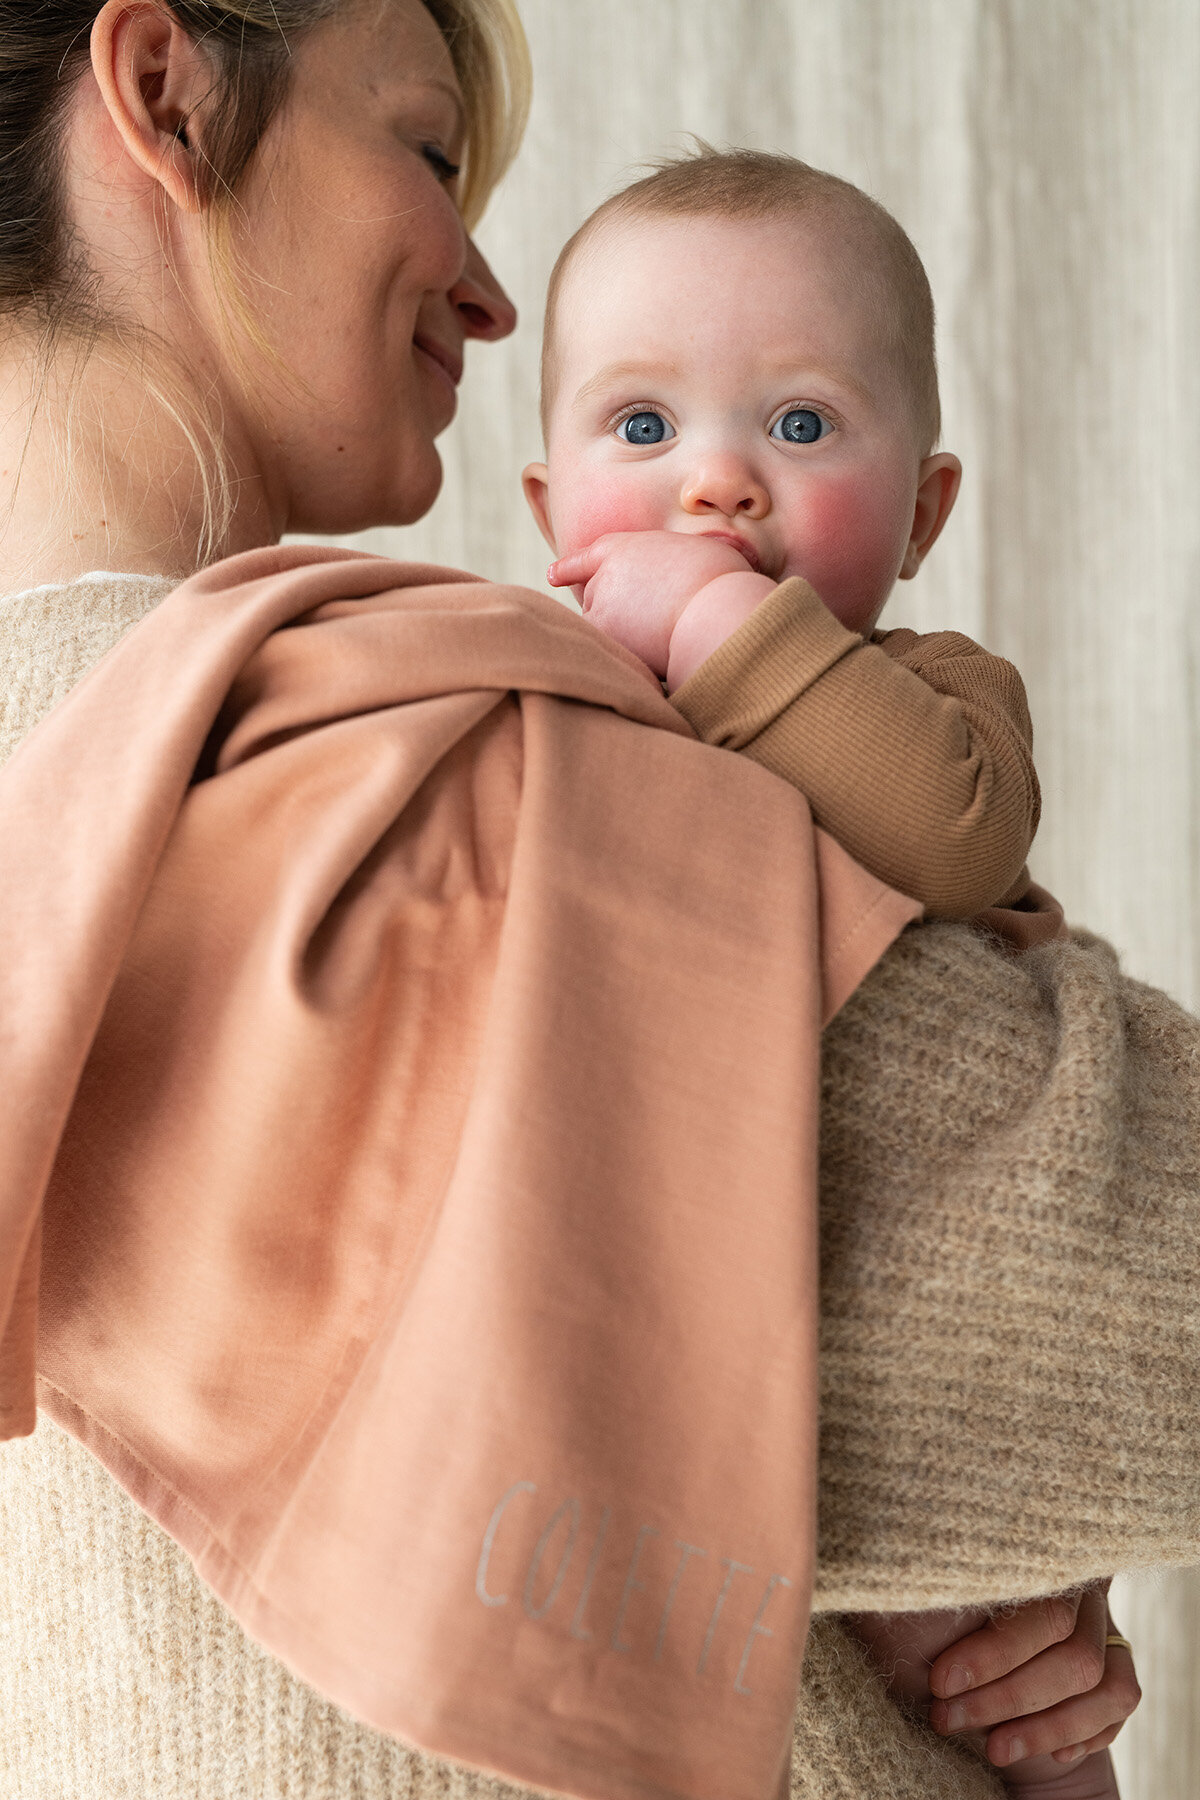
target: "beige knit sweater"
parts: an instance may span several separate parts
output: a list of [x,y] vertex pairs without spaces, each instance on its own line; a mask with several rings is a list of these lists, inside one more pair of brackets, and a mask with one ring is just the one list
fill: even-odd
[[[834,1614],[852,1608],[898,1610],[1028,1596],[1119,1568],[1200,1561],[1200,1026],[1160,994],[1122,979],[1106,946],[1085,937],[1009,959],[962,925],[940,924],[905,934],[826,1033],[823,1127],[823,1417],[821,1558],[814,1620],[796,1723],[792,1800],[997,1800],[996,1776],[901,1716]],[[253,1644],[199,1581],[185,1555],[78,1445],[43,1416],[36,1435],[0,1446],[0,1794],[16,1800],[498,1800],[524,1790],[436,1762],[354,1722]],[[0,756],[170,584],[109,576],[0,600],[0,637],[9,676],[0,727]]]

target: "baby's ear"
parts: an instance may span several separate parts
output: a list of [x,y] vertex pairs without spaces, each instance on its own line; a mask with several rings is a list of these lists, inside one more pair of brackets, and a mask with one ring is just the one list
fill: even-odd
[[526,500],[544,538],[557,556],[557,549],[550,512],[549,499],[548,470],[546,463],[531,463],[523,470],[522,485]]
[[946,523],[958,493],[962,471],[959,458],[947,452],[925,457],[920,466],[912,529],[909,542],[899,574],[899,579],[909,579],[914,576]]

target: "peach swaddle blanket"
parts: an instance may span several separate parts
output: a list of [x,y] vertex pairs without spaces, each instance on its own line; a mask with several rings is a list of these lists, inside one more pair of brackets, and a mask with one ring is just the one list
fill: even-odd
[[814,827],[804,799],[754,764],[698,743],[645,668],[552,600],[445,571],[309,547],[250,552],[194,576],[135,627],[26,740],[0,776],[2,1057],[9,1118],[0,1153],[0,1438],[32,1432],[36,1402],[86,1445],[167,1532],[251,1635],[358,1718],[426,1750],[587,1800],[769,1800],[785,1778],[812,1576],[815,1478],[815,1179],[819,1030],[918,907],[872,879]]

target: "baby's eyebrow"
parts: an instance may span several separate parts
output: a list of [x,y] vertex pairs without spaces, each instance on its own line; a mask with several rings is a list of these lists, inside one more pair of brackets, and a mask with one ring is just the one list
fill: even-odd
[[829,362],[818,365],[809,365],[784,359],[772,366],[771,373],[781,379],[793,378],[802,386],[811,380],[827,380],[843,388],[867,405],[873,404],[876,397],[869,386],[846,366],[840,363]]
[[652,381],[664,378],[678,378],[681,372],[678,366],[672,363],[628,361],[612,363],[601,368],[578,389],[573,404],[579,406],[604,389],[630,381]]

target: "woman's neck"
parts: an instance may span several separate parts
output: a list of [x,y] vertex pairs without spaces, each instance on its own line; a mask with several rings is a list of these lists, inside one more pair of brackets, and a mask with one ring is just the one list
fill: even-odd
[[156,370],[154,363],[101,340],[88,347],[64,346],[44,374],[29,343],[11,341],[0,355],[0,594],[71,579],[94,569],[183,577],[218,557],[277,541],[280,532],[248,446],[217,437],[215,409]]

